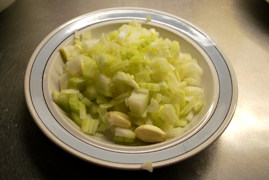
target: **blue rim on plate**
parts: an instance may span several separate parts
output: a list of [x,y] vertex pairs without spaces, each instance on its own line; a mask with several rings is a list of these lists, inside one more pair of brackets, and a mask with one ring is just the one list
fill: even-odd
[[[236,107],[238,92],[236,78],[230,62],[225,58],[216,45],[207,35],[197,28],[189,23],[175,16],[169,14],[154,10],[138,8],[114,8],[94,12],[80,16],[64,24],[49,34],[38,46],[30,59],[25,76],[25,96],[29,110],[39,128],[54,142],[59,146],[70,153],[84,160],[108,167],[124,169],[140,169],[142,164],[147,161],[152,161],[153,168],[160,167],[181,161],[201,151],[217,139],[224,131],[230,122]],[[215,109],[210,118],[196,133],[180,142],[166,148],[162,148],[155,151],[128,152],[114,151],[87,143],[73,135],[62,126],[55,118],[51,112],[46,101],[44,93],[44,83],[45,69],[51,56],[61,43],[72,35],[75,30],[79,30],[102,22],[117,20],[127,20],[136,19],[145,20],[149,13],[151,17],[151,21],[173,29],[192,39],[209,57],[213,64],[217,73],[219,84],[219,96]]]

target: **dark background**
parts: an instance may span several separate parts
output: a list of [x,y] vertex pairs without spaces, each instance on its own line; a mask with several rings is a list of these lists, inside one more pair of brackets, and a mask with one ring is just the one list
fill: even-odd
[[[221,37],[220,20],[228,26],[230,21],[235,28],[235,32],[242,33],[239,27],[251,24],[257,27],[244,30],[243,35],[252,37],[252,43],[256,43],[258,47],[269,47],[268,34],[268,5],[263,1],[245,1],[241,0],[233,1],[196,1],[192,0],[180,1],[159,1],[135,1],[105,0],[94,1],[36,0],[18,0],[9,7],[0,13],[0,179],[86,179],[114,178],[121,179],[138,179],[142,178],[167,179],[263,179],[269,176],[268,155],[268,145],[264,143],[259,143],[255,141],[259,151],[253,158],[248,159],[251,152],[244,152],[247,148],[241,149],[242,153],[232,147],[232,142],[225,140],[234,134],[232,128],[228,129],[215,143],[196,155],[188,159],[166,167],[155,169],[153,173],[145,171],[128,171],[105,168],[81,160],[69,154],[57,146],[44,135],[33,121],[26,104],[24,94],[24,77],[27,64],[33,52],[44,37],[57,27],[69,20],[82,14],[109,7],[130,6],[152,8],[176,15],[198,25],[216,39],[230,58],[235,67],[236,72],[244,71],[239,66],[234,52],[226,42],[225,37]],[[235,129],[242,116],[237,112],[231,125]],[[237,139],[244,140],[246,132],[242,132]],[[237,24],[232,20],[232,16],[238,18]],[[244,86],[243,81],[240,85],[241,77],[239,73],[239,86]],[[239,99],[239,108],[244,101]],[[261,163],[252,163],[254,159]],[[197,15],[198,10],[203,13]],[[268,119],[268,115],[262,116]],[[264,114],[269,111],[263,110]],[[265,139],[269,140],[267,135]],[[241,144],[245,146],[249,144]]]

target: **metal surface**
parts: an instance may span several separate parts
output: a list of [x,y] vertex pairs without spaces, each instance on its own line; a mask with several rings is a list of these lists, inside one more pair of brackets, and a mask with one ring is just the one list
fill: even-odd
[[[170,179],[267,179],[269,174],[269,120],[269,98],[268,93],[269,83],[268,79],[269,53],[268,49],[269,45],[269,6],[264,0],[238,0],[216,1],[212,0],[196,1],[174,1],[121,1],[117,0],[81,1],[45,1],[23,0],[14,3],[0,14],[0,97],[1,101],[0,108],[0,179],[24,179],[73,178],[89,177],[89,172],[92,178],[103,178],[108,175],[114,178],[120,178],[129,177],[133,179],[141,178]],[[238,81],[239,95],[237,109],[232,121],[222,136],[213,144],[195,156],[170,166],[154,170],[152,174],[142,171],[134,172],[113,170],[104,168],[87,163],[76,158],[63,151],[52,143],[43,135],[35,124],[27,109],[25,102],[23,90],[23,80],[26,67],[32,53],[41,40],[56,27],[77,16],[100,9],[120,6],[133,6],[157,9],[180,17],[194,24],[205,32],[216,42],[231,62],[234,68]]]

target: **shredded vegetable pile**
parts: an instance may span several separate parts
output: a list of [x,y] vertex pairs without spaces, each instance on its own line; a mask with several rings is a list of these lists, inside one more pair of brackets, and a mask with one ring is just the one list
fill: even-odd
[[[107,130],[113,134],[115,143],[131,144],[135,141],[142,141],[150,143],[159,142],[180,135],[182,128],[186,126],[193,118],[196,113],[201,109],[204,103],[203,97],[204,91],[201,86],[203,71],[194,58],[190,54],[181,52],[179,42],[161,38],[158,32],[154,28],[149,29],[145,28],[138,21],[134,20],[128,24],[124,24],[118,29],[106,34],[104,33],[97,39],[93,37],[91,31],[81,33],[77,31],[74,34],[73,44],[64,46],[60,50],[65,62],[64,71],[59,80],[60,91],[53,91],[53,100],[81,129],[82,132],[90,135],[104,134]],[[155,140],[156,133],[162,134],[162,140]]]

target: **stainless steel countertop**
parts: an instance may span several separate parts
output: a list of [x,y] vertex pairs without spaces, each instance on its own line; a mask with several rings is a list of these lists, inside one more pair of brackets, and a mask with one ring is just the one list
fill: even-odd
[[[227,0],[223,1],[207,0],[196,1],[192,0],[169,0],[165,1],[155,0],[140,1],[136,0],[131,1],[111,0],[85,1],[69,1],[59,0],[51,1],[17,0],[9,7],[0,13],[0,99],[0,179],[37,179],[66,178],[70,179],[87,177],[98,178],[109,176],[113,178],[130,178],[135,179],[139,178],[172,179],[268,179],[269,173],[269,73],[269,5],[263,0]],[[69,20],[80,15],[100,9],[114,7],[124,7],[122,6],[150,8],[170,13],[186,20],[198,27],[212,38],[222,50],[225,55],[230,61],[235,71],[237,77],[239,93],[237,109],[229,126],[219,139],[210,146],[198,154],[184,161],[163,168],[157,169],[151,174],[144,171],[122,171],[100,167],[80,160],[62,150],[45,137],[35,124],[29,113],[24,99],[23,88],[24,73],[28,62],[34,50],[44,37],[54,29]]]

